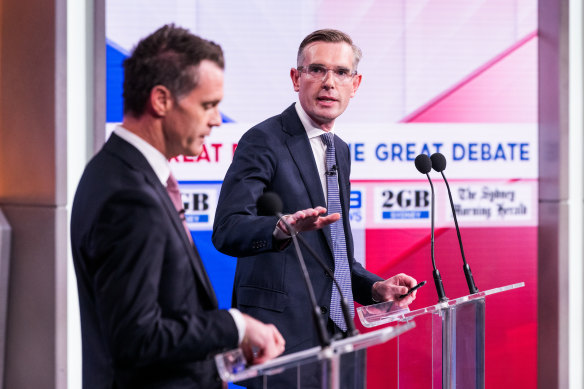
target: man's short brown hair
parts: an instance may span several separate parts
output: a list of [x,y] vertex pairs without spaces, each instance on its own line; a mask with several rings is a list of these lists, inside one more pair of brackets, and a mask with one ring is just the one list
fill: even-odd
[[139,117],[144,111],[153,86],[162,85],[169,89],[175,99],[179,99],[192,91],[198,85],[198,65],[204,60],[210,60],[216,64],[223,70],[224,66],[224,59],[221,47],[213,42],[206,40],[195,35],[183,28],[176,27],[173,23],[162,27],[138,43],[131,56],[124,61],[124,82],[123,86],[124,108],[124,113],[131,113]]
[[310,44],[316,42],[329,42],[333,43],[344,42],[350,45],[353,51],[354,55],[353,65],[354,69],[352,70],[357,70],[358,64],[362,56],[362,52],[360,48],[354,44],[350,36],[347,34],[341,31],[333,29],[321,29],[313,32],[304,38],[299,47],[297,57],[297,66],[301,66],[304,59],[304,48]]

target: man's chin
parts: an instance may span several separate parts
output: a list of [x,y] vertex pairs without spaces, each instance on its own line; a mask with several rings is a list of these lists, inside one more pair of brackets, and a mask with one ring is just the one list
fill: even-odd
[[195,145],[191,145],[186,151],[185,149],[186,154],[184,155],[188,155],[190,157],[197,157],[201,155],[204,149],[204,147],[203,142],[197,142],[197,144]]
[[319,114],[316,118],[315,122],[316,122],[321,125],[330,123],[335,121],[335,119],[341,114],[337,115],[330,111],[323,112],[322,111],[317,114]]
[[319,109],[315,110],[315,114],[319,116],[322,120],[329,121],[334,120],[340,116],[343,112],[343,110],[336,106],[334,107],[319,107]]

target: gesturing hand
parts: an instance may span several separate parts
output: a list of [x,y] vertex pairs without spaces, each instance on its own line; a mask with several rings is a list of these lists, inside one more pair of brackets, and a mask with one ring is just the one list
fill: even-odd
[[[327,211],[324,207],[319,206],[317,207],[298,211],[293,214],[283,216],[287,223],[291,225],[296,232],[302,232],[320,229],[337,221],[340,219],[340,213],[335,213],[324,216]],[[290,234],[282,220],[277,226],[283,231]]]

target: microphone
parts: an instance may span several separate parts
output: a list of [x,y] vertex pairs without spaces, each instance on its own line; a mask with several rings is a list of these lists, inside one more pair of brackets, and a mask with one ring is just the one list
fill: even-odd
[[415,159],[415,166],[419,172],[426,175],[431,187],[431,257],[433,269],[433,276],[439,301],[443,302],[448,300],[445,293],[441,276],[435,264],[434,241],[434,224],[435,202],[434,188],[432,182],[428,173],[432,170],[432,160],[425,154],[420,154]]
[[441,174],[443,178],[446,185],[451,207],[459,243],[460,249],[461,254],[463,262],[463,269],[469,290],[469,294],[474,294],[479,291],[475,284],[472,274],[471,270],[465,258],[461,236],[460,231],[457,220],[455,209],[451,192],[448,182],[443,172],[446,167],[446,158],[440,153],[435,153],[430,157],[433,169]]
[[330,171],[326,171],[325,174],[327,176],[335,176],[337,171],[337,169],[336,164],[332,166]]
[[283,204],[281,199],[276,193],[272,192],[267,192],[260,196],[256,203],[257,211],[258,216],[271,216],[275,215],[281,218],[281,212],[283,208]]
[[297,239],[297,235],[292,227],[285,220],[281,212],[283,208],[283,204],[279,196],[273,192],[266,192],[257,200],[256,205],[259,216],[277,215],[283,222],[291,235],[304,279],[312,306],[313,317],[319,338],[320,343],[322,348],[329,346],[331,342],[329,337],[318,306],[309,276]]
[[[340,285],[332,272],[322,259],[306,241],[300,234],[294,234],[293,228],[283,219],[282,220],[288,230],[291,234],[296,245],[296,238],[310,253],[314,257],[318,263],[332,279],[339,293],[341,303],[341,307],[345,321],[347,325],[347,336],[352,336],[358,334],[351,316],[347,300],[343,294]],[[282,202],[279,196],[273,192],[267,192],[257,200],[258,215],[271,215],[275,214],[280,218],[282,217],[281,210],[284,208]],[[318,307],[315,300],[312,302],[318,315]],[[306,280],[307,274],[305,267],[301,266],[304,270]],[[336,170],[336,166],[333,166],[333,170]],[[321,317],[319,314],[319,320]]]

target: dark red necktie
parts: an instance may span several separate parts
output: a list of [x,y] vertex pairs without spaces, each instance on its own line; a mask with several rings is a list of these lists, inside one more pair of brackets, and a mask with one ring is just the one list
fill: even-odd
[[182,221],[183,226],[191,243],[193,243],[192,237],[190,231],[186,222],[185,213],[177,180],[171,173],[168,179],[166,188],[170,198]]

